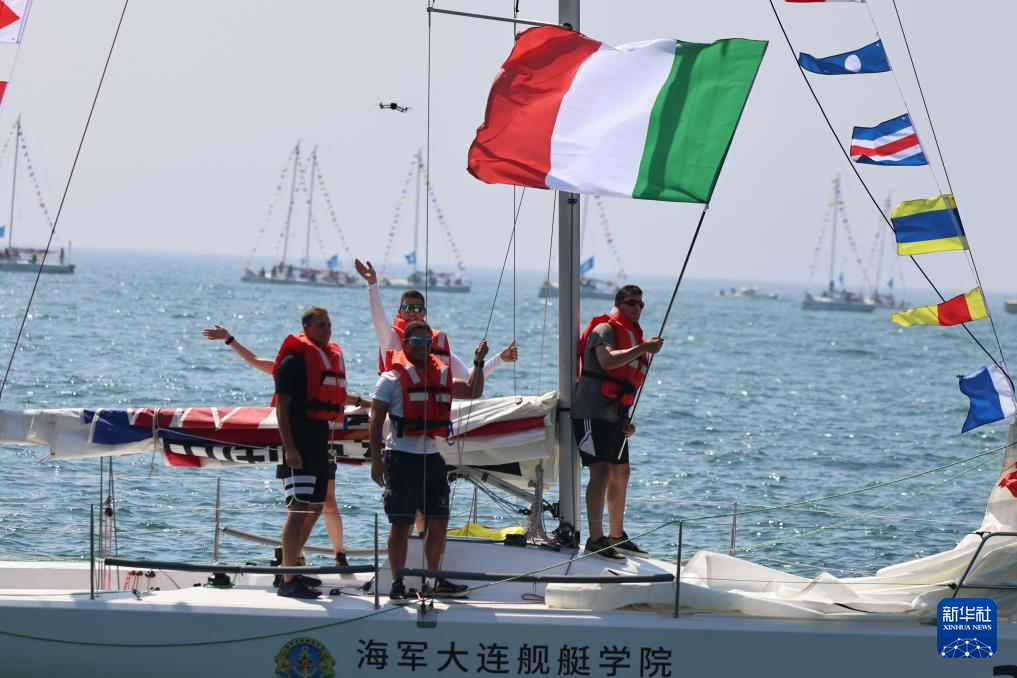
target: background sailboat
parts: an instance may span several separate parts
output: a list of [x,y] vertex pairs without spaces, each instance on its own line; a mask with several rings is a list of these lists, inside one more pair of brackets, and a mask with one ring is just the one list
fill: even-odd
[[[317,146],[311,153],[309,171],[301,161],[300,142],[298,142],[291,153],[292,166],[288,163],[282,173],[266,218],[266,225],[271,219],[275,206],[278,202],[286,175],[290,173],[290,190],[283,230],[280,237],[281,255],[279,261],[267,269],[263,266],[255,268],[249,259],[242,278],[243,282],[270,284],[323,286],[360,286],[359,278],[340,270],[338,253],[328,257],[315,219],[314,205],[316,185],[324,196],[330,210],[333,224],[347,253],[349,249],[332,208],[332,203],[320,173]],[[306,228],[303,254],[294,265],[290,259],[290,241],[295,204],[300,194],[305,196],[307,205]],[[312,229],[316,234],[325,264],[323,268],[311,267],[311,243]],[[252,254],[254,256],[265,230],[263,225]]]
[[[406,176],[395,211],[380,271],[380,286],[394,289],[412,289],[452,293],[468,293],[472,287],[464,278],[465,268],[444,216],[444,212],[438,203],[433,187],[425,169],[422,150],[418,150],[413,159],[411,168]],[[435,271],[419,257],[421,202],[421,192],[422,184],[426,184],[426,199],[432,208],[449,244],[455,258],[456,272]],[[414,222],[413,229],[413,249],[404,255],[405,263],[413,268],[406,278],[389,278],[386,273],[389,258],[396,235],[402,212],[402,208],[408,196],[409,182],[415,180]],[[425,204],[424,211],[429,208]]]
[[[29,157],[19,116],[11,133],[14,144],[12,160],[10,196],[8,222],[0,227],[0,241],[6,234],[6,246],[0,253],[0,271],[37,273],[45,254],[46,262],[41,265],[42,273],[73,274],[76,266],[70,262],[70,244],[46,255],[45,249],[40,247],[17,246],[14,238],[16,221],[18,214],[18,197],[26,195],[25,184],[26,177],[22,175],[19,185],[19,166],[23,161],[27,170],[27,176],[33,183],[35,201],[45,221],[47,230],[52,230],[52,223]],[[10,135],[0,153],[0,157],[5,156],[11,142]],[[20,235],[22,226],[20,218],[17,219]]]
[[[591,255],[579,264],[579,273],[580,297],[587,299],[613,300],[616,292],[626,277],[619,253],[614,243],[614,239],[609,228],[605,210],[600,196],[593,196],[599,215],[604,234],[605,243],[610,247],[618,267],[615,280],[598,279],[588,275],[595,268],[595,255]],[[558,284],[547,278],[538,290],[538,298],[558,298]],[[581,235],[581,251],[586,241],[587,221],[590,213],[589,204],[591,195],[584,196]]]
[[[877,306],[873,301],[859,293],[851,292],[845,288],[843,272],[839,274],[840,288],[835,285],[836,251],[838,223],[842,221],[846,228],[846,220],[843,215],[840,182],[839,176],[834,179],[833,196],[831,202],[831,212],[829,217],[831,229],[830,260],[828,286],[817,295],[807,292],[803,295],[802,310],[842,311],[871,313]],[[823,236],[821,232],[820,242]]]

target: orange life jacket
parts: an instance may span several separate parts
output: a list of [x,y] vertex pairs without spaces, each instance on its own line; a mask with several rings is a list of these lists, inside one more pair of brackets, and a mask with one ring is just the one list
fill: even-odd
[[[432,343],[430,349],[430,354],[445,365],[451,365],[451,349],[446,333],[431,328]],[[379,349],[379,361],[378,374],[391,370],[394,364],[394,355],[403,351],[399,350],[390,350],[383,352]],[[392,328],[399,337],[400,347],[405,342],[405,328],[408,322],[398,315],[393,319]]]
[[622,350],[631,348],[643,342],[644,338],[642,330],[638,323],[633,323],[620,312],[616,307],[610,313],[596,316],[591,320],[583,332],[577,346],[580,376],[600,380],[600,394],[610,400],[619,402],[623,407],[630,407],[634,402],[636,393],[645,380],[650,360],[645,354],[621,367],[601,373],[583,369],[582,365],[590,335],[596,326],[607,322],[615,332],[615,349]]
[[451,428],[452,379],[450,366],[429,355],[426,374],[410,362],[403,352],[397,352],[393,357],[393,364],[391,370],[398,373],[402,389],[403,416],[389,415],[398,435],[402,437],[423,437],[444,438],[450,435]]
[[347,394],[347,385],[344,359],[340,347],[334,343],[329,343],[323,348],[318,346],[302,333],[287,336],[280,348],[273,367],[273,377],[277,372],[281,362],[287,355],[298,354],[303,356],[305,366],[307,387],[306,398],[306,416],[310,419],[342,422],[344,417],[344,407]]

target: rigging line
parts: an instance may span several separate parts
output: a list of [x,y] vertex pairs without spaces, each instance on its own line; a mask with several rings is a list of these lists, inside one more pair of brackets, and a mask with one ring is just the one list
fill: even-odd
[[[709,203],[704,205],[678,277],[657,336],[662,337],[671,311],[675,303],[677,294],[699,234],[709,207]],[[629,422],[633,421],[643,390],[641,386],[629,411]],[[651,354],[648,361],[646,376],[648,375],[656,354]],[[623,442],[618,454],[619,458],[627,442],[627,437]],[[644,378],[644,386],[646,382]]]
[[[836,141],[837,146],[846,160],[868,196],[888,227],[896,234],[895,228],[887,215],[883,213],[877,200],[862,177],[856,165],[852,160],[840,141],[836,131],[805,72],[798,63],[793,45],[772,0],[768,1],[780,28],[801,75]],[[1005,373],[1013,388],[1013,382],[1003,367],[966,325],[966,322],[959,325],[994,364]],[[908,256],[942,302],[946,299],[914,256]]]
[[22,320],[10,356],[3,379],[0,383],[0,398],[8,381],[13,364],[41,276],[47,258],[74,173],[77,165],[90,123],[123,21],[130,0],[125,0],[123,8],[106,59],[74,158],[57,210],[50,232],[46,247],[43,252]]
[[516,207],[515,201],[513,201],[513,225],[508,244],[507,245],[494,296],[483,335],[484,340],[488,337],[501,287],[510,254],[514,253],[514,248],[516,233],[516,227],[518,218],[526,192],[523,188],[518,205],[518,210]]
[[544,363],[543,359],[544,357],[545,341],[547,326],[547,313],[550,305],[551,293],[550,273],[553,250],[555,220],[556,216],[556,209],[558,201],[558,191],[552,192],[552,206],[551,225],[549,241],[548,261],[544,283],[544,300],[543,321],[541,335],[540,353],[538,363],[538,375],[537,394],[541,393],[542,374]]
[[[512,251],[512,261],[513,265],[512,274],[512,341],[515,345],[517,341],[517,282],[516,278],[517,270],[517,251],[516,232],[518,216],[518,212],[515,211],[516,207],[516,186],[513,186],[513,209],[514,213],[513,226]],[[512,362],[513,384],[513,395],[518,395],[517,364],[517,360]],[[523,190],[523,195],[525,195],[525,186]],[[521,209],[521,198],[519,208]]]
[[[946,181],[948,191],[954,195],[946,164],[919,76],[895,0],[893,4],[914,76],[920,92],[924,110],[930,125],[936,150]],[[964,249],[964,254],[984,301],[985,294],[972,250],[968,247]],[[989,305],[985,303],[986,314],[999,352],[1001,362],[1005,365],[1005,358],[1001,343]],[[910,110],[899,79],[891,64],[890,70],[902,101],[910,117]],[[933,164],[927,159],[927,164],[939,194],[943,195],[943,190]],[[951,221],[958,236],[963,237],[963,230],[956,215],[950,210]],[[867,2],[866,9],[874,30],[882,42],[882,38],[870,6]],[[924,147],[916,128],[915,133],[919,140],[920,146]],[[1010,379],[1012,389],[1014,384]]]

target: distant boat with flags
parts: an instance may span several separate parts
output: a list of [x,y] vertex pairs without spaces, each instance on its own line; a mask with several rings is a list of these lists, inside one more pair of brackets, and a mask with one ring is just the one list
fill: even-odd
[[[601,196],[592,196],[597,207],[605,240],[611,251],[617,264],[616,280],[610,280],[594,278],[587,275],[595,268],[595,256],[591,255],[579,265],[579,289],[580,297],[584,299],[590,299],[613,300],[618,289],[621,285],[626,276],[613,236],[609,227]],[[558,284],[546,277],[538,291],[538,298],[544,299],[551,298],[558,298],[559,294]],[[591,196],[587,195],[584,199],[582,210],[583,217],[580,237],[582,249],[586,241],[586,227],[589,214],[589,201]]]
[[[465,270],[463,262],[424,166],[422,150],[418,150],[414,155],[404,181],[394,213],[380,270],[379,286],[392,289],[414,289],[450,293],[469,293],[471,286],[464,276]],[[426,199],[433,210],[438,223],[445,235],[455,259],[456,270],[452,272],[436,270],[427,262],[420,262],[418,257],[421,208],[421,185],[426,185]],[[386,275],[388,261],[394,244],[404,205],[408,199],[410,182],[415,179],[415,189],[413,249],[404,256],[405,263],[413,269],[405,278],[393,278]],[[422,271],[420,263],[426,266]]]
[[[270,205],[256,243],[247,262],[242,280],[249,283],[338,287],[349,286],[362,286],[356,276],[341,270],[339,254],[326,257],[324,243],[315,214],[315,187],[324,199],[332,224],[349,259],[353,258],[338,220],[321,171],[316,146],[309,157],[302,163],[300,144],[298,140],[281,173]],[[281,253],[278,261],[269,268],[255,266],[252,261],[270,224],[287,180],[290,187],[286,215],[276,248]],[[290,241],[294,218],[294,210],[300,195],[307,205],[306,228],[303,254],[294,264],[290,260]],[[312,231],[316,237],[324,262],[324,267],[311,266],[311,249]]]
[[[46,206],[28,150],[19,115],[0,152],[0,161],[6,158],[8,150],[13,142],[9,214],[7,223],[0,226],[0,240],[6,238],[6,245],[0,252],[0,271],[35,273],[65,274],[73,274],[76,266],[70,262],[70,242],[66,248],[59,246],[56,252],[42,247],[16,246],[14,238],[15,226],[22,227],[19,206],[25,202],[28,193],[24,188],[26,178],[32,182],[30,190],[34,191],[34,200],[43,218],[47,232],[52,231],[53,223]],[[21,173],[19,186],[19,166],[23,163],[26,171]]]
[[[830,261],[828,286],[816,295],[805,291],[802,303],[802,309],[812,311],[838,311],[872,313],[878,306],[874,300],[862,294],[847,290],[844,283],[844,274],[840,273],[837,279],[840,284],[839,288],[835,283],[836,245],[838,222],[841,221],[849,241],[857,256],[857,250],[843,214],[843,207],[840,188],[840,179],[839,174],[834,180],[833,194],[827,219],[831,228]],[[821,232],[815,251],[817,258],[821,249],[825,231],[825,227]],[[815,270],[815,259],[812,268],[812,274]]]

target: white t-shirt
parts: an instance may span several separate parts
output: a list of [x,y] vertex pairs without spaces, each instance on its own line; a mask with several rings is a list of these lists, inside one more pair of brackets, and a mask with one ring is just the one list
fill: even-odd
[[[377,283],[368,286],[372,320],[379,343],[379,350],[383,353],[387,351],[401,351],[403,347],[398,334],[391,326],[391,321],[385,313]],[[469,379],[469,374],[472,370],[453,352],[450,356],[453,378],[465,381]],[[484,366],[484,376],[488,376],[505,364],[499,352],[492,357],[487,359]]]
[[[405,437],[396,434],[395,426],[389,420],[384,442],[384,449],[416,454],[430,454],[438,451],[436,439],[427,436]],[[402,387],[399,374],[394,371],[383,372],[377,381],[372,398],[389,404],[390,413],[400,417],[404,416],[404,410],[402,392]]]

